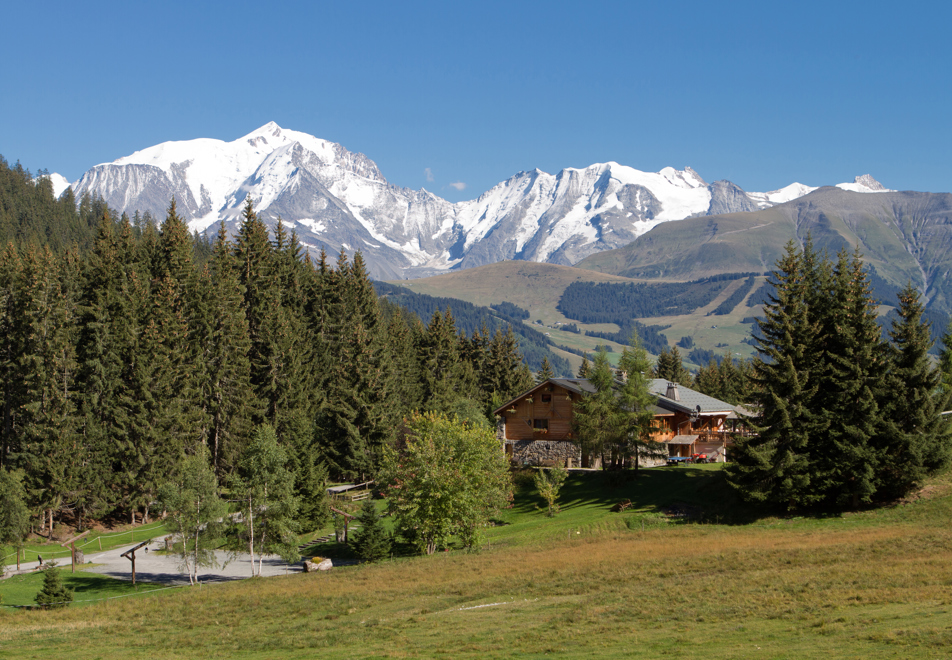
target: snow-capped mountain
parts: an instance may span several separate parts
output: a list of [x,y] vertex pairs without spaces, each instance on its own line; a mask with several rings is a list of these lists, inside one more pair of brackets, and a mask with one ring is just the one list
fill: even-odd
[[[681,171],[669,167],[652,174],[611,162],[580,169],[568,168],[554,175],[537,170],[517,174],[473,200],[453,204],[425,190],[417,191],[390,185],[372,160],[337,144],[270,123],[233,142],[205,139],[164,143],[88,170],[73,186],[77,198],[86,193],[101,195],[111,207],[125,213],[148,212],[161,220],[173,195],[179,211],[194,230],[203,231],[222,221],[233,231],[249,195],[261,217],[270,223],[281,217],[306,247],[364,252],[372,275],[381,278],[411,277],[513,259],[572,264],[599,250],[621,247],[659,223],[703,215],[756,210],[795,199],[815,189],[797,183],[769,193],[747,193],[728,180],[707,184],[691,167]],[[865,192],[886,190],[867,174],[839,187]]]

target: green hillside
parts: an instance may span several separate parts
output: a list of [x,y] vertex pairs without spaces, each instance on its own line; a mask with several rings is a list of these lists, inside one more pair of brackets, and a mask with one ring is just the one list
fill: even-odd
[[924,291],[929,308],[947,314],[952,312],[952,281],[948,277],[952,264],[952,195],[913,192],[853,193],[834,188],[822,188],[797,200],[762,211],[693,218],[659,225],[624,248],[597,253],[576,264],[580,268],[631,278],[670,280],[686,280],[744,271],[770,272],[788,240],[801,242],[810,234],[816,247],[834,254],[843,247],[851,250],[858,247],[876,275],[874,279],[885,298],[909,281]]

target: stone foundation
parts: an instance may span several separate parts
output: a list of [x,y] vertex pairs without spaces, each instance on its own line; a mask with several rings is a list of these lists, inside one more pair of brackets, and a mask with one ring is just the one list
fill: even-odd
[[581,453],[578,447],[573,442],[567,441],[523,440],[507,441],[512,447],[512,460],[518,464],[525,465],[544,466],[548,467],[558,465],[565,467],[578,467],[581,463]]

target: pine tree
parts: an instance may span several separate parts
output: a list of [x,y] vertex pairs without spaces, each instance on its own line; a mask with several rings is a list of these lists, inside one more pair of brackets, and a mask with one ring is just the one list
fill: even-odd
[[931,344],[929,327],[922,319],[924,309],[919,293],[910,283],[899,294],[898,320],[894,320],[889,335],[892,341],[889,353],[890,370],[882,401],[884,426],[875,443],[878,452],[877,499],[887,499],[904,496],[928,475],[946,466],[950,462],[949,424],[939,414],[949,408],[950,395],[939,387],[942,377],[940,371],[931,364],[928,354]]
[[50,567],[43,571],[44,575],[44,579],[43,586],[35,598],[35,602],[44,609],[49,609],[68,606],[73,601],[73,591],[65,586],[58,568]]
[[391,550],[391,540],[385,529],[379,514],[373,501],[369,499],[364,501],[360,511],[356,518],[356,522],[359,527],[353,538],[353,546],[358,556],[365,561],[372,562],[387,558]]
[[554,373],[550,365],[547,357],[543,357],[543,360],[539,370],[536,375],[536,382],[543,382],[549,379],[554,377]]
[[752,380],[754,384],[752,403],[760,408],[760,417],[746,420],[759,434],[737,440],[727,470],[729,482],[750,500],[777,504],[791,508],[815,503],[817,499],[811,486],[810,442],[812,433],[819,423],[812,407],[817,387],[811,380],[812,355],[809,349],[817,330],[808,317],[802,255],[791,240],[772,275],[773,293],[764,307],[764,317],[758,321],[761,335]]
[[655,395],[650,391],[647,376],[651,370],[647,353],[641,345],[638,335],[634,332],[619,361],[619,368],[623,375],[623,383],[619,389],[617,401],[620,433],[617,452],[627,463],[628,457],[634,457],[636,473],[642,457],[656,459],[667,454],[666,445],[652,440],[650,436],[653,422],[653,410],[656,400]]

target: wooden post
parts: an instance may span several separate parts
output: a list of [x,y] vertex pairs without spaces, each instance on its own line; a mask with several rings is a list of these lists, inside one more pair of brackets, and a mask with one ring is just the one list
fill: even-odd
[[355,516],[339,510],[333,507],[330,507],[332,512],[338,513],[344,517],[345,526],[344,531],[344,543],[346,544],[348,541],[348,525],[349,519],[355,517]]
[[101,536],[97,538],[98,543],[99,547],[100,552],[102,549],[101,540]]
[[66,547],[68,544],[71,549],[71,572],[75,573],[75,551],[76,553],[75,541],[80,539],[84,537],[89,534],[91,530],[87,530],[87,531],[62,543],[61,542],[61,547]]
[[136,579],[135,560],[135,551],[148,544],[150,541],[145,541],[119,556],[129,559],[131,561],[132,577],[132,582],[134,586]]

